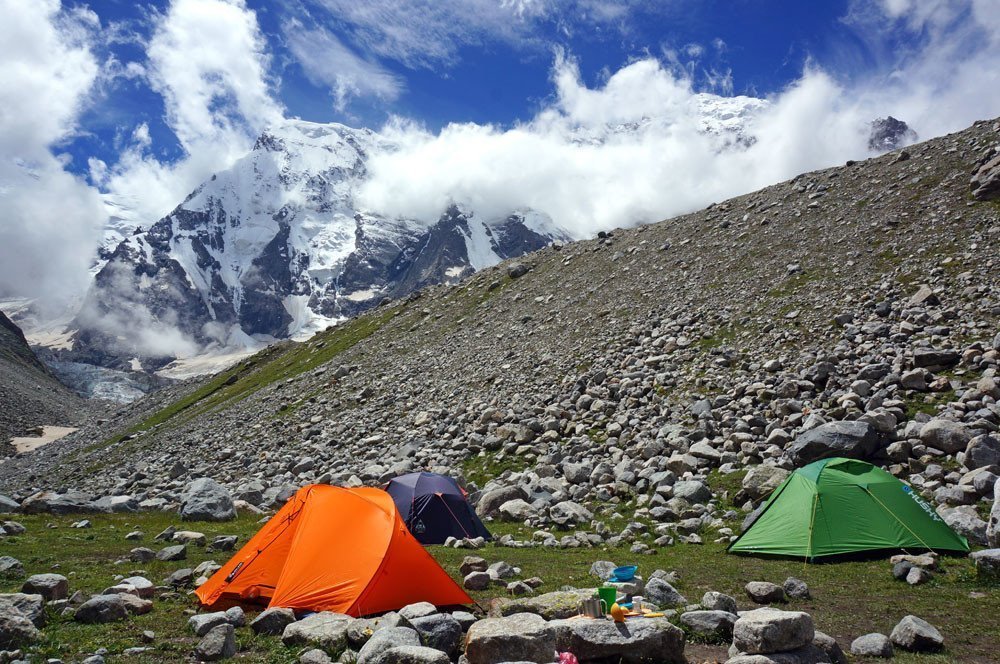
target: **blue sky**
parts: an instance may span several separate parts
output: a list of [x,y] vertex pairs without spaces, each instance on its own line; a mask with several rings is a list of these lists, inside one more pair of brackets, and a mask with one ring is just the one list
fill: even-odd
[[[434,2],[446,10],[418,21],[409,21],[419,10],[358,17],[338,10],[351,3],[311,1],[281,3],[248,0],[244,6],[254,16],[267,46],[269,89],[288,117],[379,127],[393,114],[416,120],[434,131],[452,122],[511,124],[531,119],[553,94],[550,79],[554,49],[563,49],[577,58],[583,81],[594,86],[635,58],[654,57],[690,76],[696,89],[727,94],[769,95],[799,78],[808,59],[827,64],[840,77],[858,76],[878,64],[867,42],[848,18],[852,10],[845,1],[808,3],[786,0],[556,3],[546,10],[541,2],[499,3],[493,15],[476,18],[473,3]],[[74,159],[70,169],[86,176],[88,156],[114,163],[124,135],[146,122],[156,152],[164,159],[180,158],[184,152],[166,121],[163,100],[144,78],[119,76],[108,83],[99,100],[79,120],[85,130],[64,145]],[[169,2],[141,3],[105,0],[86,5],[99,17],[104,36],[115,34],[97,49],[105,60],[149,66],[145,46],[170,12]],[[346,58],[353,58],[388,80],[385,89],[362,87],[336,100],[336,75],[311,71],[292,47],[297,35],[321,31],[344,47],[342,52],[315,51],[316,59],[328,57],[333,70]],[[385,38],[389,31],[398,34],[394,44]]]

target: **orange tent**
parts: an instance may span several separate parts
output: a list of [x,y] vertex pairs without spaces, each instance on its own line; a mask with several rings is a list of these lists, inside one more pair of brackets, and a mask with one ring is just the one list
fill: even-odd
[[323,485],[309,485],[301,488],[259,532],[195,593],[205,606],[245,603],[267,603],[269,607],[336,612],[359,616],[394,610],[413,602],[426,601],[439,606],[473,603],[471,599],[407,530],[390,495],[381,489],[367,488],[350,489]]

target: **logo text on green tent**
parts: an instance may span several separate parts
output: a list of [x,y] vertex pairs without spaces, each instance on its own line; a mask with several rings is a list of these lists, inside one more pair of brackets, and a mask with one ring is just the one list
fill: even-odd
[[917,494],[913,490],[910,486],[904,484],[903,489],[904,493],[908,494],[911,499],[925,512],[935,521],[942,521],[941,517],[936,513],[930,505]]

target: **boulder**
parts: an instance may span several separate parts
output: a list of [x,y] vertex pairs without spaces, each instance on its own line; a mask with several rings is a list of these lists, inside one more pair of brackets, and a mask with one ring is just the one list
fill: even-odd
[[469,628],[467,636],[465,656],[470,664],[500,664],[506,662],[527,662],[550,663],[556,650],[555,630],[540,616],[532,613],[517,613],[499,618],[488,618],[478,621]]
[[463,580],[463,587],[469,590],[480,591],[485,590],[490,586],[492,579],[488,573],[476,571],[466,575]]
[[987,161],[975,171],[970,181],[970,188],[975,199],[981,201],[988,201],[1000,199],[1000,154]]
[[61,515],[79,513],[94,513],[98,511],[92,503],[93,496],[79,491],[69,491],[61,494],[50,491],[42,491],[29,496],[21,505],[21,511],[28,514],[43,513],[48,513]]
[[686,501],[691,504],[704,504],[711,500],[712,496],[712,492],[708,486],[702,482],[697,480],[683,480],[675,483],[673,489],[673,496]]
[[893,644],[905,650],[916,652],[934,652],[943,648],[944,638],[938,630],[927,622],[913,615],[906,615],[893,629],[889,637]]
[[670,607],[683,606],[687,604],[688,600],[675,589],[671,584],[660,578],[653,577],[646,584],[645,593],[645,597],[654,604],[661,607]]
[[613,572],[618,567],[615,562],[607,561],[595,561],[590,568],[589,573],[601,581],[605,581],[610,578]]
[[697,610],[683,613],[680,617],[681,624],[691,633],[701,638],[716,641],[729,641],[732,636],[733,628],[738,616],[734,613],[720,610]]
[[287,646],[309,646],[321,648],[333,656],[338,657],[347,647],[347,633],[348,627],[353,618],[347,615],[324,611],[312,614],[299,621],[288,624],[282,633],[282,642]]
[[577,503],[570,501],[562,501],[553,506],[549,512],[549,516],[552,521],[558,525],[563,526],[568,526],[574,524],[583,524],[588,523],[593,519],[593,515],[588,509]]
[[276,635],[283,634],[286,627],[296,621],[295,614],[291,609],[278,607],[279,608],[269,608],[261,612],[250,624],[251,629],[257,634],[270,635]]
[[786,595],[791,598],[798,599],[810,599],[811,595],[807,584],[803,581],[794,577],[788,577],[784,582],[782,586]]
[[401,617],[408,621],[417,618],[428,616],[438,612],[434,604],[427,602],[417,602],[402,607],[398,612]]
[[20,508],[20,504],[8,496],[0,494],[0,513],[4,514],[17,512]]
[[993,547],[1000,548],[1000,479],[994,484],[994,501],[990,513],[986,533],[987,545]]
[[217,661],[233,657],[237,651],[234,627],[227,623],[215,626],[207,632],[195,648],[194,655],[200,661]]
[[4,555],[5,556],[0,556],[0,577],[11,578],[19,578],[25,576],[25,571],[21,562],[13,557]]
[[971,435],[967,427],[963,424],[946,419],[936,418],[924,424],[920,431],[920,440],[928,446],[949,454],[953,454],[965,450],[971,439]]
[[581,601],[594,596],[594,589],[580,589],[576,590],[558,591],[535,596],[528,596],[501,600],[495,603],[491,609],[491,614],[497,614],[507,616],[524,613],[536,614],[547,620],[567,618],[578,614],[578,608]]
[[30,645],[39,639],[41,635],[31,620],[16,610],[0,610],[0,650],[13,650],[22,646]]
[[790,475],[790,471],[774,465],[761,464],[751,467],[742,481],[742,486],[744,491],[750,499],[756,502],[767,497]]
[[0,594],[0,613],[17,612],[28,618],[37,627],[43,627],[46,623],[46,615],[44,607],[44,601],[41,595],[20,593],[9,593],[7,594]]
[[521,522],[533,517],[537,514],[537,510],[530,504],[522,499],[518,498],[505,502],[498,508],[500,520],[511,522]]
[[63,575],[51,573],[39,574],[30,576],[24,583],[22,587],[22,592],[28,594],[36,594],[41,595],[46,602],[68,598],[68,579]]
[[120,621],[125,619],[130,615],[123,595],[118,594],[114,595],[99,595],[91,598],[78,607],[74,615],[75,621],[89,624],[96,624]]
[[552,621],[549,626],[555,633],[557,651],[573,652],[581,662],[608,661],[628,663],[653,662],[684,664],[684,632],[664,618],[654,618],[621,623],[605,620],[581,620],[573,619]]
[[726,664],[831,664],[831,657],[820,647],[811,644],[795,650],[764,654],[737,654],[726,661]]
[[130,585],[139,597],[144,599],[148,599],[152,597],[156,588],[153,583],[144,577],[140,576],[132,576],[124,579],[119,583]]
[[785,602],[785,592],[783,587],[769,582],[750,582],[745,585],[745,592],[752,601],[759,604],[768,604]]
[[762,608],[757,610],[742,612],[733,627],[733,645],[740,653],[755,654],[763,654],[780,652],[798,649],[812,644],[815,633],[811,616],[807,613],[794,611],[785,611],[769,608]]
[[165,547],[155,554],[156,559],[162,561],[178,561],[185,560],[187,556],[187,545],[179,544]]
[[236,514],[232,498],[228,491],[214,480],[206,477],[202,477],[190,482],[185,488],[181,496],[180,516],[183,520],[206,521],[223,521],[235,519]]
[[483,516],[496,516],[501,505],[512,500],[520,499],[525,500],[528,496],[524,489],[516,485],[497,488],[487,491],[482,494],[476,504],[477,512]]
[[191,616],[188,620],[188,628],[197,636],[204,636],[216,626],[229,623],[226,613],[222,611],[203,614],[198,614]]
[[971,544],[988,545],[988,540],[987,536],[988,524],[979,518],[978,514],[972,506],[963,506],[947,509],[939,507],[938,512],[948,526],[967,539]]
[[893,657],[893,646],[889,637],[880,633],[871,633],[856,638],[851,644],[851,654],[859,657],[880,658],[889,658]]
[[823,424],[799,435],[786,450],[785,454],[796,467],[800,467],[820,459],[835,457],[845,457],[859,459],[866,459],[874,453],[878,444],[878,437],[874,428],[870,423],[862,421],[835,421]]
[[820,649],[825,653],[830,664],[848,664],[847,658],[837,641],[832,637],[816,629],[812,645]]
[[411,619],[410,624],[420,637],[420,642],[424,645],[439,650],[451,656],[458,652],[463,634],[463,628],[457,619],[450,614],[434,614],[427,616]]
[[989,435],[982,435],[971,439],[966,448],[966,453],[963,461],[963,465],[970,470],[993,466],[1000,466],[1000,439]]
[[929,348],[918,348],[913,351],[913,356],[914,366],[918,368],[923,368],[933,371],[941,371],[954,366],[960,361],[961,357],[959,353],[953,350],[940,350]]
[[976,566],[977,575],[985,579],[1000,580],[1000,548],[978,550],[970,554]]
[[463,561],[460,567],[460,572],[464,577],[473,572],[485,572],[489,565],[485,559],[475,556],[466,556]]
[[372,664],[450,664],[451,659],[444,653],[432,648],[416,645],[404,645],[390,648],[382,653],[374,660]]
[[401,646],[421,646],[419,634],[414,630],[407,627],[393,627],[374,632],[358,653],[357,664],[374,664],[381,661],[384,653],[393,648]]
[[735,614],[737,611],[737,604],[734,598],[725,594],[713,591],[709,591],[704,594],[700,603],[702,607],[708,610],[717,610]]

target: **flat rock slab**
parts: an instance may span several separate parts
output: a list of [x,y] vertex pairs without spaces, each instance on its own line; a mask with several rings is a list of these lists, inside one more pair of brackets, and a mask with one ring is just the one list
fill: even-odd
[[282,642],[287,646],[315,646],[321,648],[337,658],[347,647],[347,633],[349,624],[355,619],[347,615],[330,612],[320,612],[308,616],[300,621],[294,622],[286,626],[282,634]]
[[668,664],[682,664],[686,661],[683,653],[685,637],[683,631],[664,618],[631,619],[623,623],[597,619],[571,619],[551,621],[548,625],[555,631],[557,650],[574,653],[581,662],[612,660],[629,663],[654,662]]
[[507,616],[520,613],[531,613],[536,614],[547,620],[568,618],[578,614],[578,610],[581,600],[593,597],[594,593],[593,589],[579,589],[581,590],[558,591],[530,597],[501,600],[491,607],[491,614],[498,614],[502,616]]
[[543,617],[533,613],[516,613],[502,618],[489,618],[478,621],[469,629],[466,639],[466,649],[465,654],[470,664],[501,664],[507,662],[535,662],[547,664],[552,662],[556,647],[555,631]]
[[739,652],[749,654],[766,654],[794,650],[811,644],[814,638],[815,632],[811,616],[803,612],[778,610],[769,608],[763,608],[742,613],[734,625],[733,636],[733,645]]
[[936,628],[924,620],[912,615],[907,615],[894,627],[890,635],[891,641],[897,646],[905,650],[916,652],[934,652],[943,648],[944,638]]

